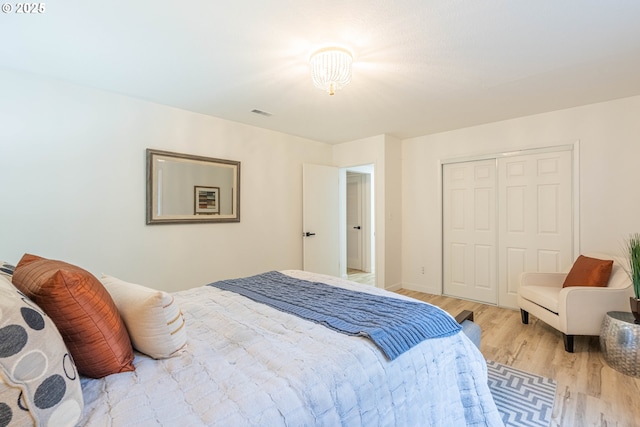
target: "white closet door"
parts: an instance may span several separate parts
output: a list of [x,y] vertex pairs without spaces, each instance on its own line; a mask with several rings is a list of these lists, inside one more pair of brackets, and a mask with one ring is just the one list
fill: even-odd
[[496,255],[497,232],[496,227],[496,160],[482,160],[462,163],[447,164],[443,167],[443,290],[446,295],[479,301],[493,304],[497,304]]
[[524,271],[560,272],[572,264],[573,223],[572,202],[572,154],[569,150],[539,154],[533,154],[498,159],[498,195],[499,251],[498,256],[499,306],[517,308],[517,296],[520,273]]

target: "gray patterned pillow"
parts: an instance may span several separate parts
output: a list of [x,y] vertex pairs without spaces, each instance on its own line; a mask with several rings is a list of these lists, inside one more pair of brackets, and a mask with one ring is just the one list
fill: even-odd
[[51,426],[75,426],[81,418],[83,407],[82,392],[79,377],[74,363],[53,321],[35,304],[15,288],[5,275],[0,275],[0,426],[46,425]]
[[6,276],[10,279],[16,267],[4,261],[0,261],[0,275],[2,275]]

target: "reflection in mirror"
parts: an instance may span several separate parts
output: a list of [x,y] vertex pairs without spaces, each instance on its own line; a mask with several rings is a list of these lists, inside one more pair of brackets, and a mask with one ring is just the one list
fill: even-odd
[[147,224],[206,222],[240,222],[240,162],[157,150],[147,149],[147,198],[146,202]]

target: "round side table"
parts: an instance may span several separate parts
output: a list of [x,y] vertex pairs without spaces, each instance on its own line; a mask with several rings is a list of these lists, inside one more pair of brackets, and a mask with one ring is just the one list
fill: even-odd
[[640,377],[640,325],[634,323],[634,316],[629,312],[612,311],[607,313],[604,317],[600,337],[600,344],[603,355],[608,364],[615,369],[625,374],[636,377]]

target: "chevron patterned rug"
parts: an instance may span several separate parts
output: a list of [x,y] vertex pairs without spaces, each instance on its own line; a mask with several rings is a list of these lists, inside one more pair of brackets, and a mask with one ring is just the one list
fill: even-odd
[[554,380],[523,371],[492,361],[487,361],[489,387],[506,427],[549,427],[555,399],[556,384]]

